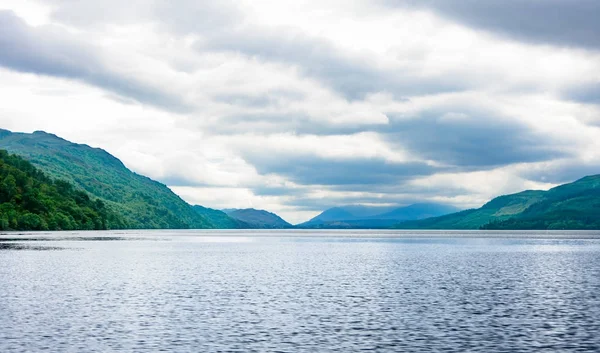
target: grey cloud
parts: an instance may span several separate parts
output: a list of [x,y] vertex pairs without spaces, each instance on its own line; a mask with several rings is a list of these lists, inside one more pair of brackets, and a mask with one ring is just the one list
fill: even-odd
[[397,144],[422,158],[460,167],[464,170],[496,167],[516,163],[543,161],[569,156],[569,152],[557,141],[549,140],[546,136],[536,133],[526,126],[513,120],[493,115],[493,113],[467,110],[465,119],[443,119],[445,112],[441,111],[429,111],[412,118],[392,117],[390,126],[381,132],[390,143]]
[[376,196],[371,197],[346,195],[344,196],[329,196],[325,199],[305,197],[299,197],[292,199],[294,200],[283,201],[284,206],[285,205],[291,206],[299,210],[312,211],[322,211],[328,208],[337,207],[342,205],[377,204],[391,204],[400,206],[401,205],[407,205],[424,202],[426,200],[424,196],[414,195],[394,195],[390,194],[382,197]]
[[272,151],[267,153],[254,153],[250,151],[242,151],[244,159],[255,167],[260,174],[276,174],[284,176],[290,180],[299,184],[308,185],[361,185],[390,184],[399,182],[404,179],[412,178],[419,175],[430,175],[439,170],[424,163],[417,162],[403,163],[392,163],[379,159],[328,159],[316,156],[304,155],[282,155]]
[[[363,192],[369,194],[378,195],[370,197],[362,195],[358,196],[341,196],[333,204],[370,203],[401,203],[407,200],[422,200],[428,197],[452,197],[471,193],[468,189],[450,184],[442,189],[420,186],[416,186],[410,183],[411,179],[404,180],[396,180],[392,183],[388,184],[334,185],[328,185],[327,190],[343,193],[348,192]],[[307,184],[301,188],[293,189],[281,186],[276,187],[259,185],[251,188],[254,194],[262,196],[292,196],[294,204],[297,199],[302,199],[313,186]]]
[[574,101],[582,103],[591,104],[600,104],[600,82],[592,84],[588,84],[573,88],[564,93],[564,98]]
[[321,136],[330,135],[351,134],[366,131],[371,131],[377,127],[374,125],[350,124],[333,124],[323,121],[312,119],[309,115],[301,113],[292,113],[284,111],[279,113],[273,112],[251,112],[220,116],[218,124],[214,124],[204,125],[206,130],[218,134],[238,134],[252,132],[262,134],[290,132],[298,134],[309,134]]
[[420,95],[462,90],[466,86],[456,79],[438,77],[434,79],[419,77],[406,70],[396,70],[392,72],[377,67],[375,63],[364,55],[360,57],[346,54],[326,40],[309,36],[291,29],[283,28],[269,30],[254,27],[250,28],[241,28],[211,33],[197,43],[196,48],[200,51],[222,51],[237,52],[267,61],[280,62],[296,66],[303,74],[318,80],[350,100],[360,100],[370,93],[385,92],[393,94],[399,100],[408,95]]
[[[419,195],[414,197],[431,197],[435,196],[446,197],[452,197],[471,193],[471,191],[464,187],[455,185],[447,185],[442,189],[416,185],[409,182],[413,181],[408,179],[392,184],[364,185],[352,185],[351,188],[344,185],[335,185],[330,187],[331,190],[338,191],[349,191],[375,193],[390,195],[396,195],[401,194],[406,196],[411,195]],[[446,171],[452,171],[456,169],[449,169]]]
[[600,12],[600,2],[596,0],[527,0],[517,1],[495,0],[381,0],[389,6],[398,7],[424,8],[433,10],[441,15],[473,27],[483,29],[528,42],[547,43],[562,46],[572,46],[588,48],[596,50],[600,49],[600,21],[598,20]]
[[254,108],[264,108],[283,105],[287,102],[301,100],[305,97],[304,93],[298,91],[288,90],[277,90],[269,92],[254,95],[242,93],[223,93],[215,95],[213,99],[217,102],[238,106]]
[[0,65],[18,71],[71,79],[78,80],[110,91],[117,94],[134,99],[138,101],[174,111],[186,111],[191,108],[183,103],[178,97],[151,86],[142,83],[125,75],[114,72],[103,63],[93,47],[75,40],[67,33],[58,28],[50,26],[40,27],[30,27],[11,11],[0,11]]
[[572,182],[585,176],[600,174],[600,165],[597,163],[578,160],[564,159],[566,160],[560,160],[540,168],[533,167],[523,171],[521,176],[530,180],[541,182],[545,182],[559,184]]
[[[336,192],[323,198],[308,196],[309,191],[314,189],[316,185],[308,184],[292,189],[282,186],[274,186],[256,185],[251,188],[255,195],[264,196],[285,196],[280,202],[284,205],[290,206],[300,211],[321,211],[328,208],[342,205],[359,204],[386,204],[405,205],[433,200],[437,197],[453,197],[472,194],[470,190],[454,185],[449,185],[441,189],[411,184],[412,178],[407,176],[395,176],[397,177],[384,178],[372,183],[326,185],[325,189]],[[346,168],[345,173],[356,173],[354,168]],[[321,173],[321,168],[313,170],[313,173]],[[357,196],[355,192],[364,192]],[[307,178],[296,178],[301,181]],[[337,163],[333,160],[330,164]]]

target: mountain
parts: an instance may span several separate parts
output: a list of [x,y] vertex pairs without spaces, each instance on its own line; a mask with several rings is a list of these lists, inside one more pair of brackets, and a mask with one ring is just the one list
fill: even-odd
[[85,192],[77,190],[73,185],[61,180],[52,180],[26,160],[15,155],[10,155],[6,150],[0,150],[0,230],[100,230],[124,227],[124,221],[121,216],[106,208],[104,203],[100,200],[92,200]]
[[341,207],[334,207],[324,211],[320,214],[308,221],[300,225],[318,224],[343,220],[353,220],[357,217],[349,211]]
[[245,222],[229,216],[223,211],[212,209],[197,205],[194,205],[193,208],[195,212],[208,219],[216,228],[221,229],[250,229],[257,227]]
[[253,228],[272,229],[279,229],[292,228],[293,226],[274,213],[272,213],[267,211],[250,208],[248,209],[229,209],[225,210],[228,216],[248,224]]
[[383,219],[404,220],[411,220],[422,219],[456,212],[460,209],[455,208],[457,207],[442,204],[430,203],[420,203],[398,208],[391,211],[373,216],[369,218]]
[[343,206],[331,208],[324,211],[320,214],[305,223],[322,223],[339,221],[367,219],[377,215],[393,211],[395,207],[384,206],[386,207],[376,206],[352,205],[346,205],[348,206]]
[[552,229],[600,229],[600,175],[593,175],[578,180],[572,183],[562,185],[546,191],[526,191],[515,194],[497,197],[480,208],[459,212],[454,214],[417,221],[404,222],[397,225],[396,228],[409,229],[535,229],[543,230]]
[[70,142],[49,133],[38,131],[31,134],[12,132],[0,129],[0,148],[21,156],[52,178],[64,180],[87,192],[91,197],[102,200],[108,208],[121,215],[125,223],[123,228],[216,228],[210,220],[199,214],[188,204],[164,185],[127,169],[122,162],[104,150]]
[[358,205],[345,206],[328,209],[312,219],[299,225],[300,228],[386,228],[405,220],[413,220],[426,218],[456,212],[458,209],[452,206],[432,203],[419,203],[407,206],[399,207],[373,207]]

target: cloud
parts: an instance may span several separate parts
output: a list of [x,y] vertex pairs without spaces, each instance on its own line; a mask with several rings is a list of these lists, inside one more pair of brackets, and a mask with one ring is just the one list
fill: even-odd
[[239,20],[243,15],[235,2],[231,0],[222,0],[218,2],[185,0],[132,0],[125,2],[118,0],[105,0],[101,1],[91,0],[46,0],[45,4],[51,4],[51,19],[77,28],[94,27],[101,27],[109,25],[135,25],[152,23],[157,24],[179,34],[185,34],[193,32],[199,32],[229,25]]
[[282,155],[270,153],[271,154],[249,155],[243,157],[256,168],[260,174],[276,174],[281,175],[296,183],[307,185],[372,185],[396,183],[404,179],[416,176],[433,174],[437,169],[422,162],[393,163],[380,159],[352,159],[348,160],[338,159],[328,159],[320,157],[307,155]]
[[561,159],[549,162],[536,163],[517,167],[519,175],[529,180],[546,183],[559,184],[572,182],[583,177],[583,176],[600,174],[600,158],[596,158],[591,160],[575,159]]
[[467,169],[496,167],[509,164],[541,161],[559,158],[567,156],[568,152],[553,140],[533,131],[524,124],[508,117],[502,117],[493,112],[481,110],[472,110],[468,107],[460,107],[464,110],[457,112],[431,109],[419,112],[417,116],[408,118],[404,117],[392,117],[390,127],[382,131],[390,143],[396,144],[425,159],[436,161],[444,165],[458,166]]
[[600,105],[600,81],[595,83],[585,84],[570,88],[564,95],[567,99],[582,103]]
[[131,77],[125,72],[119,72],[110,68],[103,62],[99,49],[82,42],[60,28],[50,25],[39,27],[32,27],[28,25],[11,11],[0,11],[0,65],[18,71],[77,80],[102,88],[123,96],[133,98],[140,102],[176,111],[188,111],[190,107],[183,102],[176,96]]
[[600,12],[600,3],[596,0],[579,0],[575,2],[571,0],[530,0],[516,1],[494,0],[383,0],[388,6],[397,7],[404,7],[433,10],[440,15],[465,24],[465,25],[489,31],[520,40],[536,43],[544,43],[561,46],[586,48],[594,50],[600,50],[600,22],[597,17]]
[[[352,203],[393,204],[426,201],[450,203],[463,207],[477,207],[495,195],[530,188],[546,188],[594,172],[600,143],[598,88],[600,61],[596,36],[597,24],[579,14],[596,10],[592,2],[546,1],[411,1],[379,3],[361,0],[308,2],[153,0],[105,0],[30,0],[2,2],[0,12],[0,126],[22,131],[47,130],[74,141],[102,147],[123,160],[132,170],[166,183],[188,201],[211,207],[256,207],[271,210],[300,221],[327,207]],[[539,17],[520,11],[524,9],[539,11]],[[554,20],[549,14],[560,11]]]
[[465,88],[464,83],[439,77],[434,79],[421,76],[408,69],[396,67],[393,74],[389,74],[391,67],[383,67],[376,61],[376,56],[368,52],[356,53],[338,47],[326,39],[311,36],[289,27],[265,28],[258,26],[241,27],[212,32],[196,43],[196,50],[201,51],[222,51],[239,53],[262,60],[279,62],[292,65],[304,75],[318,80],[337,92],[349,100],[362,100],[369,93],[386,92],[391,93],[399,100],[408,95],[422,95],[461,90]]

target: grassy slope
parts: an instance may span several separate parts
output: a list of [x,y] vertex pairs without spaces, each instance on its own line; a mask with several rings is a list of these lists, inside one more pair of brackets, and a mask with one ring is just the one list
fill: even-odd
[[554,188],[544,194],[544,198],[511,219],[493,222],[485,226],[486,229],[600,229],[600,175],[586,177],[575,182]]
[[66,180],[86,191],[91,195],[105,201],[107,205],[126,218],[128,228],[215,228],[210,221],[197,213],[185,202],[163,184],[132,172],[124,166],[122,162],[102,149],[94,148],[84,145],[71,143],[54,135],[41,132],[30,134],[13,133],[0,129],[0,147],[27,159],[51,177]]
[[526,191],[516,194],[501,196],[492,200],[479,209],[468,210],[440,217],[430,218],[425,220],[400,223],[395,227],[405,229],[556,229],[600,229],[600,174],[583,178],[575,182],[559,186],[548,191]]

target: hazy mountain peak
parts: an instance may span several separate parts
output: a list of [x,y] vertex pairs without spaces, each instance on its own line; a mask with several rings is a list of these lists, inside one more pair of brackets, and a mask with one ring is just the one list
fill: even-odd
[[370,228],[382,228],[387,227],[404,220],[413,220],[426,218],[456,212],[458,209],[452,206],[433,203],[427,203],[423,202],[406,206],[377,206],[351,205],[335,207],[326,210],[317,216],[298,226],[305,227],[325,227]]

